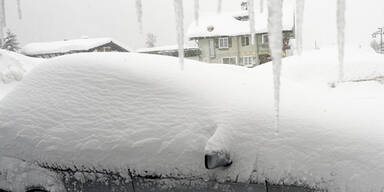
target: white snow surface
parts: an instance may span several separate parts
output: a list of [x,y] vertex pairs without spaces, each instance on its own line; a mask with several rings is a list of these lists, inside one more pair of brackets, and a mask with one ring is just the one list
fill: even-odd
[[[235,17],[248,15],[248,11],[242,11],[240,12],[222,12],[221,14],[203,13],[201,15],[198,24],[194,22],[189,27],[187,34],[188,38],[210,37],[219,36],[228,36],[247,35],[251,33],[249,21],[241,21],[236,19]],[[268,33],[268,13],[269,12],[265,11],[262,13],[255,12],[254,18],[255,26],[255,33]],[[294,25],[294,10],[292,6],[284,2],[283,15],[283,30],[292,30]],[[207,28],[212,26],[215,29],[212,31],[208,31]]]
[[60,41],[48,42],[43,42],[31,43],[26,45],[21,49],[21,53],[25,54],[26,55],[34,55],[54,53],[65,53],[73,51],[86,51],[100,46],[108,43],[113,42],[124,48],[128,50],[130,50],[130,49],[119,43],[115,40],[111,38],[84,38],[80,39],[76,39]]
[[[280,134],[274,135],[273,84],[270,63],[251,69],[225,65],[215,65],[185,60],[186,70],[179,71],[177,58],[129,53],[74,54],[48,60],[34,68],[13,91],[0,101],[0,155],[33,162],[43,162],[55,166],[79,167],[84,166],[97,169],[107,169],[121,172],[128,168],[142,175],[153,174],[176,177],[199,177],[221,181],[230,180],[244,182],[253,181],[264,182],[265,177],[272,183],[299,184],[329,189],[329,191],[380,191],[384,185],[382,181],[384,177],[384,121],[382,117],[384,88],[379,79],[384,76],[384,57],[368,49],[348,48],[345,57],[345,79],[352,80],[339,84],[334,88],[328,84],[337,80],[338,57],[336,47],[307,52],[283,59],[284,71],[282,78],[284,85],[281,90]],[[227,151],[234,162],[230,167],[213,170],[205,170],[203,161],[204,153],[218,150]]]
[[38,64],[41,60],[39,59],[27,57],[16,53],[0,49],[0,99],[3,97],[14,88],[19,81],[21,81],[25,74],[29,72],[32,68]]

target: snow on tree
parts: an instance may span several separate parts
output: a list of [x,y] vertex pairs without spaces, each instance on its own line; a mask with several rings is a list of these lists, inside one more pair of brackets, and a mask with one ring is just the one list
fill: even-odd
[[22,11],[21,4],[21,0],[17,0],[17,5],[18,15],[19,19],[22,19]]
[[152,33],[148,33],[147,35],[146,44],[145,42],[146,46],[147,47],[154,47],[157,40],[156,36]]
[[283,37],[282,32],[282,0],[268,0],[268,23],[269,39],[269,43],[271,54],[273,61],[272,60],[273,67],[274,89],[274,97],[275,119],[275,123],[276,129],[278,132],[279,124],[280,98],[280,82],[281,66]]
[[141,34],[143,30],[142,18],[143,14],[142,5],[142,0],[136,0],[136,9],[137,19],[139,26],[139,30]]
[[339,71],[339,80],[340,82],[343,80],[344,72],[344,56],[345,36],[345,9],[346,7],[345,0],[337,0],[337,33],[338,51]]
[[302,53],[303,47],[302,33],[303,29],[303,22],[304,12],[305,0],[296,0],[296,48],[299,55],[303,54]]
[[217,6],[217,12],[220,13],[221,13],[222,9],[222,0],[218,0],[218,6],[217,4],[218,8]]
[[3,43],[1,44],[1,48],[4,49],[15,52],[19,50],[20,49],[19,44],[17,40],[16,34],[12,33],[9,29],[6,34],[6,36],[3,40]]
[[175,17],[176,21],[177,40],[178,44],[178,53],[180,68],[183,69],[184,67],[184,23],[183,4],[183,0],[174,0]]
[[380,45],[377,41],[373,39],[370,44],[371,48],[373,48],[376,52],[380,52]]
[[194,17],[196,24],[197,26],[199,22],[199,0],[195,0],[194,3]]

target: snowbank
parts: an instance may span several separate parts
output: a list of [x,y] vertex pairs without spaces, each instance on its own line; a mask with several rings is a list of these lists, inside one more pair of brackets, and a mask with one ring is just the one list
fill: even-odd
[[15,82],[17,82],[21,81],[24,75],[31,70],[34,66],[38,64],[41,60],[24,56],[16,53],[3,50],[0,49],[0,99],[5,96],[5,94],[12,90],[15,84]]
[[[274,127],[272,70],[269,63],[252,69],[223,65],[211,65],[187,60],[183,71],[179,70],[177,58],[152,55],[112,53],[71,55],[57,58],[36,67],[17,88],[0,102],[0,155],[62,167],[87,167],[93,169],[107,169],[125,173],[128,168],[136,174],[169,177],[198,177],[217,181],[262,182],[267,179],[272,183],[299,184],[328,189],[332,191],[380,191],[384,185],[382,181],[384,177],[384,120],[382,116],[384,90],[382,84],[376,81],[350,82],[339,84],[334,89],[327,84],[333,81],[333,67],[338,68],[331,51],[326,49],[302,54],[301,58],[295,57],[284,59],[281,96],[281,123],[278,135]],[[346,68],[350,63],[363,70],[347,72],[345,77],[374,79],[383,74],[380,63],[384,63],[384,57],[378,57],[374,53],[356,49],[346,53]],[[233,163],[230,167],[208,170],[204,169],[204,154],[212,151],[223,151],[229,153]]]

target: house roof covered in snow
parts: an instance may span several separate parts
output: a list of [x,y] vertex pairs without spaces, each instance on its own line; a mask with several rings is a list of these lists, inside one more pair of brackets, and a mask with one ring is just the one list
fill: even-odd
[[[141,48],[136,50],[136,52],[141,53],[158,52],[172,51],[176,51],[178,50],[178,46],[176,45],[169,45],[167,46],[160,46],[148,48]],[[199,49],[197,45],[195,44],[187,44],[185,45],[184,46],[184,50],[197,49]]]
[[[239,12],[226,13],[216,14],[205,14],[200,17],[198,23],[194,22],[189,27],[187,34],[188,38],[192,39],[199,38],[221,36],[234,36],[250,34],[250,25],[248,20],[240,20],[240,18],[248,17],[248,11],[241,11]],[[255,33],[268,33],[268,12],[259,13],[255,10]],[[283,10],[283,30],[293,30],[294,26],[294,10],[290,7],[285,7]]]
[[131,49],[124,46],[120,43],[111,38],[83,38],[81,39],[76,39],[59,41],[49,42],[40,42],[32,43],[28,44],[22,48],[21,52],[26,55],[36,55],[56,53],[66,53],[74,51],[88,51],[92,49],[96,48],[109,43],[112,43],[120,47],[121,47],[122,50],[128,51]]

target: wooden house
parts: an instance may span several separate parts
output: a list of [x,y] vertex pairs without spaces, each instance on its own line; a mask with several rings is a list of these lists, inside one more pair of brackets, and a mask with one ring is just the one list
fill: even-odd
[[25,55],[33,57],[46,58],[50,58],[63,55],[76,53],[89,52],[129,52],[129,49],[118,43],[114,40],[110,38],[81,38],[83,39],[63,40],[65,41],[46,42],[32,43],[28,44],[22,48],[21,53]]

